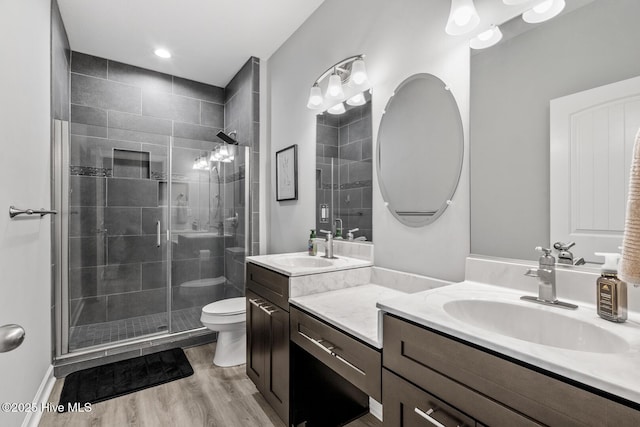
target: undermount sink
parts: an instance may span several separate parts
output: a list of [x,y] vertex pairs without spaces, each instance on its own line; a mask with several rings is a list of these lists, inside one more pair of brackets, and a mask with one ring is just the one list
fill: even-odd
[[594,324],[535,306],[530,306],[500,301],[473,299],[463,299],[446,302],[443,306],[445,312],[456,319],[475,327],[481,328],[487,331],[537,344],[577,351],[597,353],[621,353],[629,350],[629,344],[622,338]]
[[301,267],[305,268],[322,267],[328,267],[334,265],[334,260],[330,260],[325,258],[306,256],[287,256],[285,257],[281,257],[273,260],[273,262],[281,265],[285,267]]

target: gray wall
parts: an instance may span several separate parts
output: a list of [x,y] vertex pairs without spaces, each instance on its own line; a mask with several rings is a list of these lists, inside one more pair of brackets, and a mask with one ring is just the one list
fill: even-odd
[[640,4],[637,0],[599,0],[472,56],[471,60],[470,167],[471,193],[471,253],[525,259],[536,259],[535,246],[549,245],[550,224],[549,213],[549,159],[549,101],[558,97],[640,75],[640,56],[638,52]]
[[[206,220],[197,215],[200,209],[209,210],[208,179],[204,191],[200,189],[202,182],[194,177],[191,167],[193,160],[200,152],[212,149],[219,141],[215,135],[224,125],[225,89],[219,88],[73,51],[71,64],[70,239],[70,270],[69,274],[70,314],[73,324],[77,325],[116,320],[166,311],[166,248],[155,246],[155,221],[168,222],[162,204],[166,205],[166,184],[168,169],[168,149],[170,136],[174,136],[173,178],[176,185],[197,186],[198,191],[190,190],[190,218],[177,222],[175,208],[172,213],[172,222],[188,230],[194,221],[200,228]],[[224,238],[174,243],[172,270],[175,310],[187,305],[177,297],[175,287],[186,281],[206,277],[216,277],[224,274]],[[205,260],[199,258],[200,250],[209,250],[212,257]],[[195,201],[201,190],[205,194]]]
[[[386,103],[396,87],[411,74],[428,72],[436,75],[449,85],[459,106],[466,137],[468,128],[469,51],[467,38],[448,36],[443,30],[449,12],[450,2],[439,0],[405,0],[398,2],[383,0],[325,0],[315,12],[268,60],[270,161],[274,161],[276,152],[293,144],[298,144],[299,196],[297,201],[277,202],[273,193],[269,195],[269,232],[268,251],[272,253],[305,251],[310,228],[314,228],[316,212],[316,178],[314,173],[316,158],[316,114],[306,106],[309,89],[318,75],[330,66],[344,58],[361,53],[366,55],[367,71],[374,90],[372,97],[373,153],[375,153],[378,128]],[[469,226],[467,146],[465,141],[465,158],[459,185],[450,207],[431,225],[420,228],[408,227],[398,222],[385,205],[379,190],[376,173],[373,174],[372,206],[376,265],[451,280],[463,280],[465,259],[469,252]],[[273,167],[269,173],[271,189],[275,188],[275,172]],[[348,28],[347,32],[327,30],[328,28]]]

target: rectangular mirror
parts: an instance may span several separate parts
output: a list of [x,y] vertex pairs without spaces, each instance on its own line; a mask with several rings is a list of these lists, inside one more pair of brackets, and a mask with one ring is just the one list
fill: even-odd
[[358,229],[352,232],[355,241],[372,241],[372,135],[371,104],[370,93],[366,91],[366,104],[358,106],[348,106],[346,112],[340,115],[333,115],[326,112],[317,116],[316,139],[316,229],[320,238],[319,230],[332,230],[337,238],[349,239],[349,230]]
[[[505,39],[491,48],[472,52],[471,63],[470,146],[471,220],[471,252],[475,254],[522,259],[538,259],[534,246],[552,246],[550,193],[552,188],[566,185],[562,178],[551,177],[550,163],[555,153],[550,152],[550,104],[552,100],[640,75],[640,57],[637,45],[640,35],[637,19],[640,14],[640,3],[636,0],[578,0],[568,3],[563,14],[549,21],[536,25],[525,24],[519,16],[501,26]],[[578,244],[572,250],[575,256],[593,260],[592,254]],[[593,236],[596,240],[600,231],[594,230]],[[619,172],[628,176],[628,169]]]

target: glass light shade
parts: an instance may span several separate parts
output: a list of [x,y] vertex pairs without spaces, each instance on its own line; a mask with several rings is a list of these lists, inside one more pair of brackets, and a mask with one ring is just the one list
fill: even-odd
[[336,115],[344,113],[346,110],[343,103],[341,101],[340,103],[335,105],[327,110],[328,113],[334,115]]
[[330,76],[328,86],[326,92],[325,97],[329,99],[340,99],[344,97],[344,93],[340,76],[335,73]]
[[522,4],[530,0],[503,0],[503,3],[507,5],[517,5]]
[[365,62],[362,58],[358,58],[353,62],[351,70],[350,81],[352,85],[360,86],[366,83],[368,79],[365,66]]
[[452,0],[450,12],[447,24],[445,28],[446,33],[450,35],[460,35],[465,34],[471,31],[479,24],[480,20],[474,5],[473,0]]
[[350,98],[346,101],[348,105],[355,106],[360,106],[365,104],[366,102],[365,98],[363,93],[360,92]]
[[492,26],[491,28],[477,35],[477,36],[470,40],[470,47],[473,49],[482,49],[490,47],[498,43],[502,39],[503,35],[499,27],[497,26]]
[[522,14],[523,20],[528,23],[539,23],[550,19],[558,15],[566,6],[565,0],[545,0]]
[[310,93],[307,105],[308,109],[317,109],[321,107],[324,101],[321,90],[317,83],[312,86]]

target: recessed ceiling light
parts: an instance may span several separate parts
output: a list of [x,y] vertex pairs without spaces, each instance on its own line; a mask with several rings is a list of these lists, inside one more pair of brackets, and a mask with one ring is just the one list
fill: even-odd
[[156,55],[159,57],[167,59],[167,58],[171,58],[171,54],[167,49],[159,48],[154,51],[155,55]]

